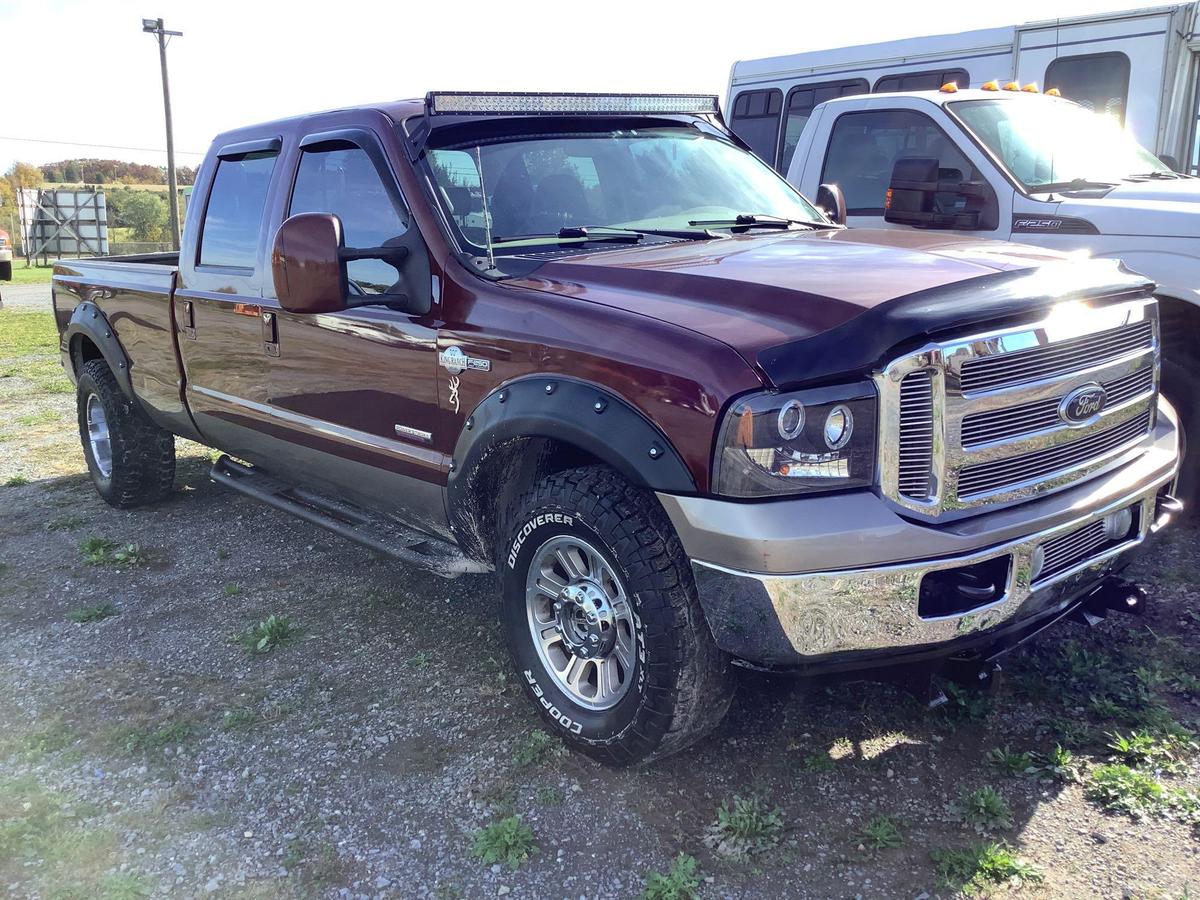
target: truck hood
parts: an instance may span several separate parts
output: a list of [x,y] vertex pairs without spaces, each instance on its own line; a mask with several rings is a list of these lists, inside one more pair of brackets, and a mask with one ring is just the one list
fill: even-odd
[[1083,193],[1065,197],[1057,207],[1056,214],[1086,219],[1097,227],[1102,234],[1135,234],[1142,236],[1200,237],[1200,179],[1156,180],[1123,183],[1104,193],[1089,197]]
[[[772,233],[719,240],[661,244],[554,259],[507,284],[569,296],[665,321],[712,337],[734,348],[769,381],[779,385],[807,378],[800,345],[852,340],[855,352],[843,352],[836,369],[825,368],[820,377],[851,370],[898,334],[906,339],[954,325],[1020,313],[1026,304],[1005,291],[983,292],[982,285],[1052,268],[1055,298],[1113,283],[1116,262],[1073,260],[1058,252],[1030,246],[907,230],[851,229],[838,231]],[[863,339],[858,322],[875,331]],[[1041,289],[1038,302],[1048,302]],[[1091,269],[1103,265],[1105,275]]]

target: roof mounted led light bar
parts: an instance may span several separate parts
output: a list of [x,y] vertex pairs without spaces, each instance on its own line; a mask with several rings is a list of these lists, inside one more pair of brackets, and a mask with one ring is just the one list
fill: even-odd
[[470,92],[431,92],[426,95],[426,108],[430,115],[507,116],[532,115],[631,115],[654,114],[714,114],[718,112],[718,97],[707,95],[565,93]]

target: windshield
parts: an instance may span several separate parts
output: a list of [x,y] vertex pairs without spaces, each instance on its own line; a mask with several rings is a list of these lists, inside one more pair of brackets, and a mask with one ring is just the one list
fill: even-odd
[[1023,98],[1011,101],[989,100],[962,101],[949,104],[960,121],[1001,160],[1014,177],[1029,191],[1064,188],[1076,181],[1091,183],[1117,183],[1131,176],[1170,172],[1169,168],[1134,140],[1113,117],[1093,112],[1073,103],[1042,98]]
[[724,139],[687,128],[658,128],[495,138],[426,152],[440,202],[463,240],[479,249],[486,246],[483,193],[491,216],[493,246],[496,253],[520,253],[534,235],[554,237],[563,229],[585,228],[601,236],[606,228],[706,235],[705,229],[748,215],[824,225],[828,222],[785,181],[761,161]]

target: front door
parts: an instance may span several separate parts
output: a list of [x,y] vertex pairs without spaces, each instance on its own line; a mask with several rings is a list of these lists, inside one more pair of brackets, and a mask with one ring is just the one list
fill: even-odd
[[[445,532],[444,488],[449,459],[433,448],[437,411],[437,319],[432,315],[414,316],[379,304],[328,314],[300,314],[278,309],[273,325],[278,349],[270,364],[269,389],[278,434],[288,442],[276,453],[275,468],[355,501],[396,514],[427,530]],[[371,132],[359,129],[324,133],[302,140],[291,195],[283,215],[311,212],[333,213],[340,219],[347,248],[385,248],[414,225],[383,153]],[[390,263],[377,259],[354,259],[346,263],[351,297],[360,300],[392,292],[402,275]],[[419,284],[403,283],[402,291],[431,294],[431,280]]]

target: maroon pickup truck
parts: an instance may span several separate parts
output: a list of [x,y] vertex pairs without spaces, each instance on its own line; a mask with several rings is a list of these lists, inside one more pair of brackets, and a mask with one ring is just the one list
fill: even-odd
[[720,721],[732,697],[732,664],[787,671],[988,672],[996,655],[1060,619],[1140,609],[1146,597],[1116,574],[1180,504],[1170,494],[1179,463],[1175,413],[1158,396],[1160,338],[1153,284],[1110,261],[1069,259],[1030,247],[899,230],[847,230],[801,196],[725,128],[713,97],[439,93],[417,100],[315,114],[240,129],[217,137],[198,177],[180,254],[58,263],[53,283],[63,365],[77,386],[79,430],[91,476],[105,501],[123,507],[165,500],[172,491],[176,434],[225,451],[211,473],[215,481],[403,560],[449,575],[495,570],[502,585],[501,624],[521,682],[542,715],[573,746],[615,765],[642,761],[684,748]]

